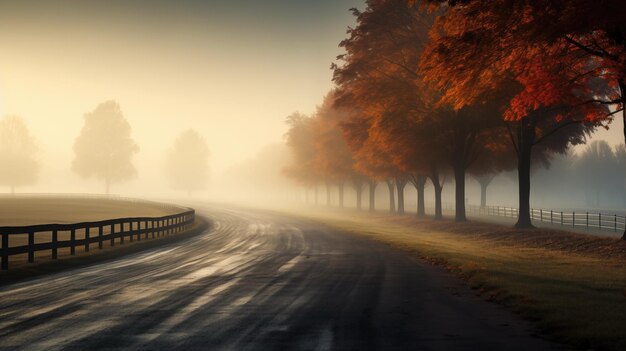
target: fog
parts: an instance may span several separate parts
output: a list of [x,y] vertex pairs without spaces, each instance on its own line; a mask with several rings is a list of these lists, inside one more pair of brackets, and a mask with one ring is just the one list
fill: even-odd
[[[158,197],[173,196],[267,203],[305,201],[305,189],[286,177],[284,171],[293,159],[285,143],[286,117],[297,110],[312,115],[332,86],[330,65],[343,50],[337,46],[346,35],[346,28],[356,23],[348,8],[363,7],[363,1],[226,1],[64,1],[23,1],[0,2],[0,116],[16,115],[20,117],[36,145],[38,166],[26,173],[38,175],[36,180],[14,185],[16,193],[103,193],[105,187],[97,177],[88,177],[72,168],[76,155],[73,148],[84,126],[85,116],[107,101],[115,101],[130,128],[130,136],[138,147],[131,159],[137,175],[111,184],[110,192],[114,194]],[[614,208],[623,206],[624,191],[594,190],[602,196],[591,195],[592,174],[587,174],[587,181],[567,165],[585,152],[586,144],[572,148],[569,159],[557,155],[551,168],[535,167],[531,202],[537,206]],[[208,149],[207,167],[203,172],[206,182],[189,191],[173,185],[165,169],[177,138],[187,130],[194,130],[204,141]],[[489,188],[487,204],[515,206],[517,199],[515,173],[497,175]],[[601,129],[588,140],[606,140],[612,149],[622,144],[621,122],[618,118],[607,130]],[[480,204],[480,187],[468,176],[467,203]],[[377,208],[386,209],[388,205],[386,185],[377,186]],[[407,212],[416,207],[415,190],[409,183],[406,188]],[[453,178],[448,176],[443,192],[444,202],[453,202]],[[346,184],[346,206],[354,206],[354,191]],[[323,184],[317,184],[320,205],[325,201]],[[432,198],[432,186],[426,186],[426,199]],[[3,183],[0,192],[11,192],[11,186]],[[337,189],[333,187],[333,202],[337,203]],[[309,203],[313,202],[314,192],[309,188]]]
[[209,196],[221,186],[215,183],[232,167],[254,157],[265,145],[282,142],[286,129],[284,118],[294,110],[312,111],[331,86],[330,64],[340,52],[336,44],[344,37],[346,27],[354,22],[348,8],[361,5],[361,1],[146,1],[32,1],[0,2],[0,115],[13,114],[21,116],[39,147],[41,167],[37,183],[16,188],[16,192],[102,192],[103,188],[96,179],[83,179],[71,170],[73,155],[72,147],[83,126],[83,116],[105,101],[115,100],[132,129],[131,135],[141,150],[132,158],[137,171],[137,178],[112,186],[111,192],[130,195],[154,194],[175,195],[176,191],[170,189],[163,168],[167,151],[180,133],[192,127],[205,138],[210,150],[210,183],[201,194]]

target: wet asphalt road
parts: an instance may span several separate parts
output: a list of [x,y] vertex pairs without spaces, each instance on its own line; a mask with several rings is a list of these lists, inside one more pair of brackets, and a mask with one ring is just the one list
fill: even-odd
[[104,350],[108,349],[151,350],[325,350],[334,349],[357,350],[549,350],[562,348],[532,336],[532,328],[501,308],[478,299],[457,280],[437,268],[426,265],[383,245],[333,231],[317,224],[268,212],[209,208],[196,209],[214,221],[214,227],[209,231],[184,241],[82,268],[71,270],[0,288],[0,350]]

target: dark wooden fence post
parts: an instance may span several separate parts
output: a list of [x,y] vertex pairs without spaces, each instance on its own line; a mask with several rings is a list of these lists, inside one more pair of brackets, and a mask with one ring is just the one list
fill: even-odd
[[133,232],[133,223],[131,220],[129,223],[129,234],[130,242],[133,242],[134,241]]
[[57,230],[53,230],[52,235],[52,259],[57,259],[58,255],[58,234]]
[[124,228],[124,224],[122,221],[120,224],[120,244],[124,244],[125,239]]
[[28,261],[29,263],[33,263],[34,261],[34,251],[35,253],[34,246],[34,232],[32,231],[31,230],[28,234]]
[[600,230],[602,230],[602,226],[601,213],[598,213],[598,225]]
[[550,210],[550,223],[553,224],[553,210]]
[[103,249],[103,225],[99,225],[99,238],[98,245],[99,249]]
[[85,229],[85,252],[89,252],[89,250],[90,242],[89,244],[90,238],[90,228],[88,225]]
[[110,234],[109,232],[110,240],[110,246],[113,247],[115,246],[115,235],[114,226],[116,226],[112,223],[110,226]]
[[76,238],[75,233],[75,229],[71,229],[70,234],[70,253],[71,255],[75,255],[75,250],[76,242],[75,244]]
[[141,225],[140,226],[140,221],[137,221],[136,236],[137,234],[137,241],[141,241],[141,237],[140,233],[141,233],[140,229]]
[[145,238],[147,239],[149,238],[148,221],[149,220],[145,220],[144,223],[144,228]]
[[2,251],[0,268],[3,270],[7,270],[8,268],[8,233],[5,232],[0,234],[2,237]]

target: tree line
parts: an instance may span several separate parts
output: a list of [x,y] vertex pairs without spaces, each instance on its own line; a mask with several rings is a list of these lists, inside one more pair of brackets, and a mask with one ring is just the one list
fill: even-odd
[[626,3],[617,0],[496,0],[488,2],[476,0],[368,0],[364,10],[351,9],[357,21],[339,45],[344,51],[332,66],[334,87],[311,117],[296,113],[288,117],[287,143],[293,151],[295,161],[285,172],[305,185],[336,184],[341,190],[349,182],[360,193],[365,184],[372,188],[381,181],[397,192],[397,201],[390,196],[390,210],[403,213],[403,189],[409,182],[417,188],[418,216],[424,216],[424,185],[430,181],[435,191],[435,218],[441,218],[441,192],[446,179],[455,179],[455,221],[465,221],[465,178],[470,173],[486,188],[493,176],[503,171],[517,169],[519,213],[516,228],[532,228],[530,212],[531,171],[534,165],[548,165],[555,154],[564,154],[571,145],[581,144],[599,127],[607,127],[618,114],[624,116],[626,81],[626,25],[621,17],[626,11]]
[[[71,166],[71,170],[83,178],[95,178],[104,184],[104,193],[109,194],[111,185],[127,181],[137,176],[137,171],[133,163],[133,156],[140,150],[131,135],[131,127],[117,102],[111,100],[101,103],[92,111],[85,114],[83,127],[73,146],[74,156]],[[0,184],[10,187],[11,193],[15,193],[15,187],[36,184],[41,167],[39,157],[40,150],[34,137],[30,134],[23,118],[13,115],[9,115],[0,120]],[[164,170],[171,187],[176,190],[184,191],[190,196],[192,192],[204,189],[209,175],[209,150],[205,140],[196,130],[188,129],[180,134],[166,154]]]

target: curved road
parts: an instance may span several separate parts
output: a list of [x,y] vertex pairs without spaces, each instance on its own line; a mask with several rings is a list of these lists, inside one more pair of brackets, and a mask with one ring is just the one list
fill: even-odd
[[388,247],[353,236],[335,232],[318,224],[263,211],[226,210],[206,207],[197,211],[214,220],[214,228],[190,239],[117,259],[0,288],[0,349],[83,350],[119,349],[159,350],[270,349],[295,350],[325,350],[330,349],[363,350],[397,349],[406,350],[551,350],[560,348],[533,336],[529,326],[497,306],[479,300],[459,282],[436,268],[422,264]]

